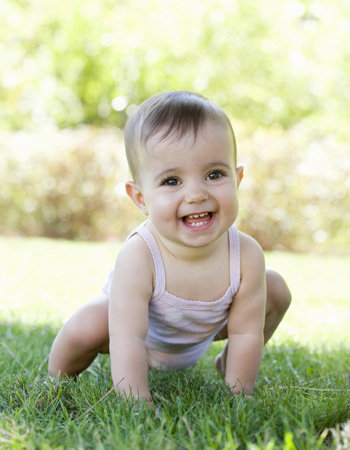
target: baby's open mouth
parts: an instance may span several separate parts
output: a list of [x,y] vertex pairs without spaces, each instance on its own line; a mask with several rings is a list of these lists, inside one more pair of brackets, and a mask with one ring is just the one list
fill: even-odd
[[195,228],[196,227],[200,227],[207,224],[211,221],[212,217],[212,213],[210,212],[203,212],[201,213],[188,215],[182,217],[182,221],[188,226]]

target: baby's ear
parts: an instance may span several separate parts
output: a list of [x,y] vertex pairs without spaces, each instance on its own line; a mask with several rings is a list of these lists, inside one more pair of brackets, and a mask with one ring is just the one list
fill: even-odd
[[142,211],[144,215],[148,215],[148,213],[143,194],[141,189],[138,184],[133,181],[127,181],[125,185],[126,192],[127,194],[138,208]]
[[237,188],[238,188],[243,177],[243,173],[244,169],[243,166],[239,166],[236,168],[237,184]]

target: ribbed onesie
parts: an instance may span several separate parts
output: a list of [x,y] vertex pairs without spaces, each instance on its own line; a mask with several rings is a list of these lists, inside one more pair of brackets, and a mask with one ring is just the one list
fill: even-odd
[[[150,367],[155,367],[165,369],[190,367],[196,363],[205,353],[213,341],[217,333],[226,325],[229,311],[233,298],[240,286],[240,246],[238,229],[233,225],[228,231],[229,235],[230,261],[230,285],[225,293],[220,299],[211,301],[187,300],[178,297],[165,290],[166,284],[164,265],[158,245],[152,233],[147,227],[147,220],[138,227],[130,234],[129,238],[137,233],[142,237],[148,246],[153,258],[155,270],[155,285],[149,305],[149,328],[146,340],[149,358],[148,362]],[[105,294],[109,294],[112,275],[102,290]]]

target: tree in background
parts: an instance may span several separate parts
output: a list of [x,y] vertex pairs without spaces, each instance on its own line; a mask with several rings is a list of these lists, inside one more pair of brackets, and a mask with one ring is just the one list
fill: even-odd
[[307,118],[327,126],[328,131],[350,116],[349,58],[350,8],[345,0],[294,1],[230,0],[196,0],[192,1],[132,0],[51,0],[47,2],[40,0],[4,0],[0,5],[1,53],[1,124],[9,128],[18,129],[34,124],[53,122],[60,127],[75,126],[82,123],[123,126],[128,112],[146,98],[160,91],[183,88],[202,93],[217,102],[234,117],[254,124],[268,126],[277,123],[287,128]]

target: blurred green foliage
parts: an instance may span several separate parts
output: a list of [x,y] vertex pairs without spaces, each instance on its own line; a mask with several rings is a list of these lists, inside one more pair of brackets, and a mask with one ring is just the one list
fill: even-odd
[[328,131],[339,127],[350,114],[350,54],[349,49],[350,31],[350,8],[348,0],[280,0],[175,0],[132,0],[47,0],[3,0],[0,7],[1,99],[0,121],[10,129],[20,129],[33,123],[40,124],[53,122],[61,127],[74,126],[81,123],[124,125],[127,114],[133,110],[133,106],[153,94],[165,90],[184,88],[200,92],[217,102],[232,116],[266,126],[277,123],[287,128],[306,118],[322,123],[322,128]]
[[134,207],[121,193],[120,183],[128,177],[122,154],[121,129],[137,104],[157,92],[173,89],[188,89],[201,93],[221,105],[230,116],[237,133],[240,161],[246,169],[241,195],[240,227],[259,240],[265,249],[282,248],[297,250],[349,247],[350,202],[349,198],[350,78],[350,3],[346,0],[194,0],[190,2],[182,0],[99,0],[1,0],[0,9],[0,127],[0,177],[5,188],[0,191],[0,232],[31,234],[80,239],[102,239],[111,236],[124,236],[140,218]]
[[126,179],[126,169],[123,163],[123,149],[120,130],[91,128],[85,127],[78,130],[53,131],[33,133],[18,132],[0,135],[0,146],[9,150],[0,160],[0,178],[4,183],[4,187],[0,192],[0,233],[18,232],[25,235],[37,235],[70,239],[105,239],[112,236],[126,235],[130,226],[134,226],[139,222],[136,208],[132,208],[129,200],[121,195],[123,188],[118,182]]
[[[9,150],[0,157],[0,178],[4,186],[0,191],[0,233],[17,233],[74,239],[106,239],[114,237],[123,238],[144,218],[126,196],[124,190],[124,183],[129,177],[124,154],[122,136],[120,129],[83,126],[75,130],[39,132],[27,132],[19,131],[0,135],[0,147]],[[349,145],[342,145],[327,138],[315,143],[310,136],[310,131],[302,126],[296,127],[287,132],[280,128],[252,131],[242,122],[237,122],[235,127],[238,140],[238,163],[244,165],[244,177],[240,187],[240,210],[238,225],[242,230],[255,237],[266,250],[272,249],[306,251],[318,249],[343,249],[349,246],[350,199],[349,190],[349,167],[343,166],[349,151]]]

